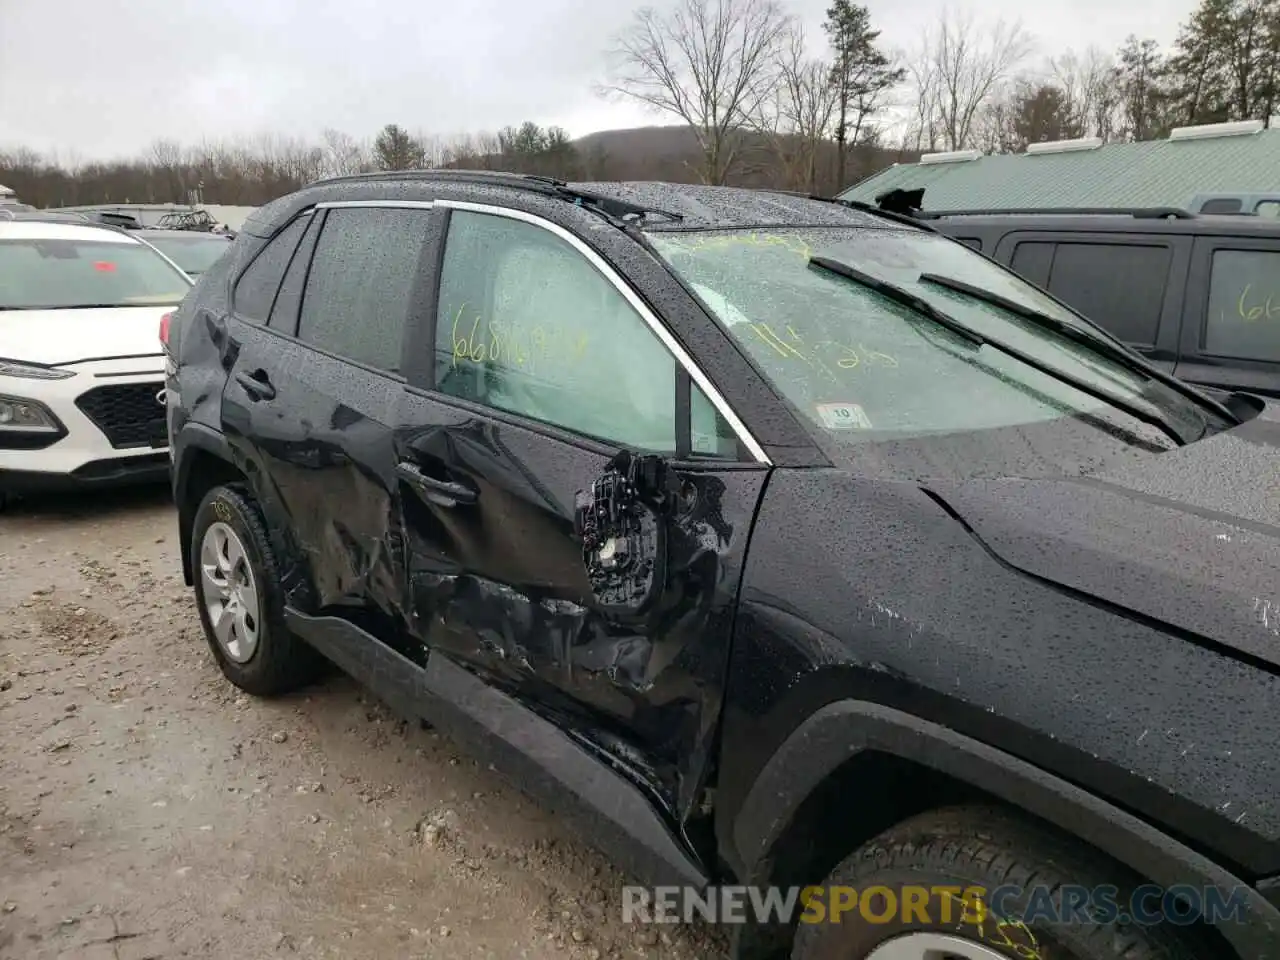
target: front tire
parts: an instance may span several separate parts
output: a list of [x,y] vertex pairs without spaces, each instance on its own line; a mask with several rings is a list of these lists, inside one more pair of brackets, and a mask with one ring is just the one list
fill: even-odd
[[217,486],[207,493],[193,518],[190,562],[199,616],[213,656],[224,676],[239,689],[258,696],[273,696],[293,691],[316,678],[321,660],[317,653],[289,632],[285,624],[278,566],[261,516],[253,502],[236,486]]
[[[800,922],[793,945],[792,960],[1049,960],[1192,960],[1212,954],[1196,949],[1169,925],[1143,926],[1119,918],[1095,917],[1057,924],[1049,914],[1071,915],[1062,902],[1062,885],[1095,889],[1110,884],[1118,888],[1120,906],[1138,883],[1133,877],[1116,878],[1118,869],[1076,844],[996,808],[962,807],[925,813],[894,826],[845,859],[823,883],[825,910],[830,909],[832,887],[852,891],[856,904],[836,922]],[[977,907],[963,893],[976,887],[988,893],[1002,887],[1020,888],[1003,902],[1007,918]],[[1047,890],[1053,910],[1043,909],[1044,900],[1028,911],[1029,897],[1037,890]],[[912,894],[926,909],[913,915],[903,905]],[[871,906],[864,914],[861,899],[875,888]],[[943,887],[960,893],[937,893]]]

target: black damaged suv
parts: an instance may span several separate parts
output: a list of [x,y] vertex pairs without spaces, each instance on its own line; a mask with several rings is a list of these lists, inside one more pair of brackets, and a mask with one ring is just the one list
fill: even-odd
[[[1188,388],[999,265],[910,218],[818,199],[724,188],[642,184],[576,184],[516,175],[413,171],[322,181],[261,208],[166,325],[167,405],[183,566],[216,662],[241,690],[270,696],[308,682],[327,658],[402,711],[447,729],[579,826],[643,884],[853,887],[867,898],[838,924],[759,916],[734,928],[737,958],[1120,960],[1280,957],[1280,592],[1280,416],[1257,398]],[[970,910],[896,910],[919,888],[1012,889],[982,922]],[[1065,890],[1113,891],[1122,910],[1080,909]],[[1218,924],[1201,909],[1210,888],[1235,898],[1236,917]],[[1147,920],[1126,909],[1144,891]]]

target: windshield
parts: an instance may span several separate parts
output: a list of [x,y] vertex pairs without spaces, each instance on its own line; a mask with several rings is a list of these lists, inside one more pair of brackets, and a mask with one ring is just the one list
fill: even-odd
[[166,305],[179,303],[190,289],[190,280],[143,243],[76,239],[0,239],[0,310],[25,310]]
[[922,440],[986,432],[1051,430],[1063,423],[1147,450],[1168,448],[1173,443],[1158,430],[1106,402],[989,345],[979,345],[905,305],[837,273],[811,265],[810,257],[826,258],[909,292],[977,333],[1015,348],[1055,370],[1168,422],[1181,435],[1192,440],[1206,433],[1209,415],[1191,399],[1042,325],[978,298],[922,279],[922,273],[952,279],[996,294],[1064,323],[1094,332],[1088,324],[1040,291],[959,243],[924,231],[891,229],[807,228],[798,230],[650,231],[647,238],[790,402],[807,417],[821,443],[833,450],[885,441]]
[[198,276],[212,267],[232,244],[224,237],[180,236],[150,238],[146,240],[171,259],[189,275]]

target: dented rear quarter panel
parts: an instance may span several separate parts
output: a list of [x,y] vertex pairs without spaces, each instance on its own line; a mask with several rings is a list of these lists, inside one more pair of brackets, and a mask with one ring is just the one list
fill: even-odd
[[757,775],[792,730],[825,704],[847,698],[877,702],[938,723],[1005,751],[1130,810],[1256,876],[1280,869],[1280,777],[1275,758],[1276,715],[1280,715],[1280,680],[1270,671],[1032,579],[997,559],[939,504],[913,483],[862,479],[837,470],[776,470],[761,508],[747,564],[733,649],[723,735],[718,830],[732,849],[732,823]]

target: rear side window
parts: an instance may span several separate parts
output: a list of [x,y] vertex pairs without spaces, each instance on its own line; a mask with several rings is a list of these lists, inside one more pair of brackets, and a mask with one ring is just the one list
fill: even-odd
[[268,242],[242,274],[236,284],[233,295],[233,309],[240,318],[263,324],[267,322],[275,296],[291,257],[311,218],[310,214],[306,214],[293,221]]
[[268,326],[274,330],[291,335],[296,334],[299,312],[312,254],[320,227],[321,217],[312,217],[301,242],[294,253],[270,312]]
[[1280,201],[1262,201],[1258,203],[1255,209],[1256,215],[1267,218],[1276,219],[1280,219]]
[[1054,254],[1048,291],[1124,342],[1144,346],[1154,345],[1163,306],[1172,254],[1169,247],[1160,245],[1059,243]]
[[1218,250],[1213,253],[1204,349],[1207,354],[1226,358],[1280,361],[1280,251],[1250,250]]
[[407,208],[354,207],[329,210],[315,246],[300,312],[297,337],[329,353],[378,369],[399,373],[402,339],[430,216],[429,209]]

